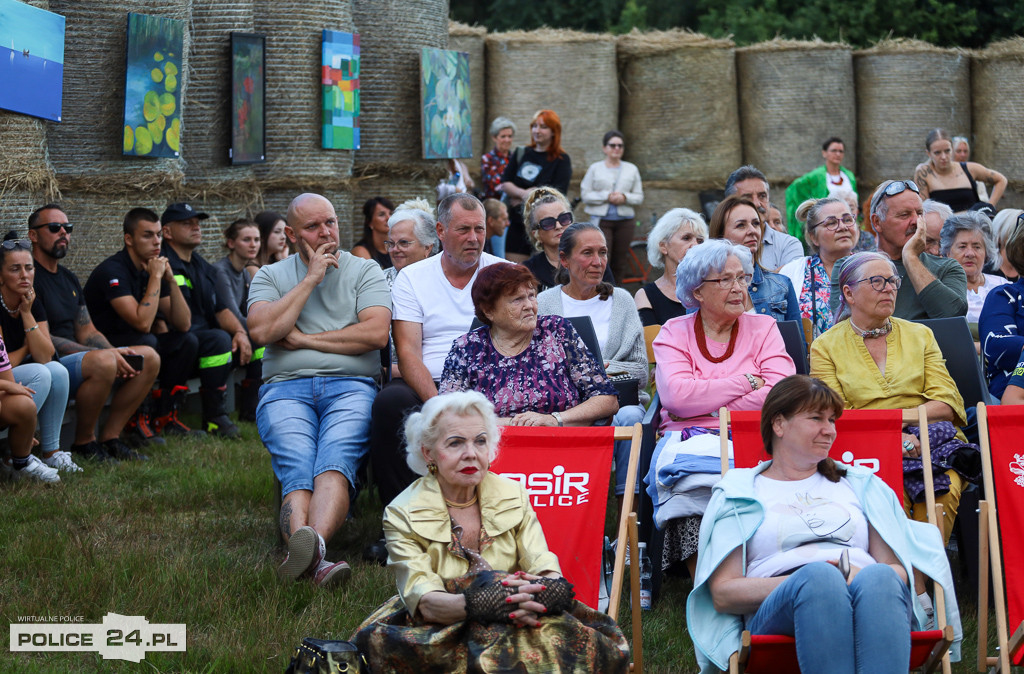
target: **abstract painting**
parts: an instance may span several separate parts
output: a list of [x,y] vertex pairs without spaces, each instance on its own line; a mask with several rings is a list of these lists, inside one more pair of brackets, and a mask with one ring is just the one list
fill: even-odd
[[322,70],[323,116],[322,149],[358,149],[360,145],[359,115],[360,111],[359,71],[360,67],[360,43],[358,34],[323,30],[322,39]]
[[184,21],[180,20],[133,13],[129,13],[127,31],[127,60],[124,117],[124,135],[123,154],[150,157],[178,157],[180,153],[181,109],[181,83]]
[[421,59],[422,135],[424,158],[433,159],[442,158],[468,157],[472,155],[469,58],[468,53],[430,48],[423,48]]
[[256,163],[265,161],[265,39],[264,35],[231,32],[231,78],[232,94],[230,159],[232,164]]
[[65,23],[65,17],[13,0],[0,0],[0,88],[0,108],[57,122],[61,121]]

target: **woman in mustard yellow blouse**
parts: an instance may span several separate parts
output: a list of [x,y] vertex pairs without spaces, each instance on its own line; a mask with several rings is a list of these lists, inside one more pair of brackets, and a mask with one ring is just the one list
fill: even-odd
[[461,392],[435,396],[406,421],[407,462],[412,470],[422,476],[391,502],[384,512],[384,529],[389,557],[387,566],[395,572],[399,595],[388,601],[364,622],[353,638],[374,671],[403,672],[519,671],[544,666],[560,672],[625,672],[628,666],[628,647],[620,630],[611,619],[574,600],[572,585],[562,578],[557,557],[548,550],[542,529],[521,484],[488,472],[497,448],[499,435],[493,406],[478,392]]
[[924,404],[928,415],[935,481],[936,501],[944,506],[944,534],[947,540],[951,533],[966,475],[973,477],[976,448],[967,444],[959,428],[965,424],[963,401],[945,366],[944,359],[930,329],[926,326],[892,317],[896,296],[901,280],[889,258],[878,253],[862,252],[850,257],[839,278],[842,294],[834,326],[813,342],[811,350],[811,376],[819,378],[840,394],[847,409],[903,409],[904,506],[908,514],[921,521],[926,520],[922,480],[920,471],[920,441],[917,432],[918,406]]

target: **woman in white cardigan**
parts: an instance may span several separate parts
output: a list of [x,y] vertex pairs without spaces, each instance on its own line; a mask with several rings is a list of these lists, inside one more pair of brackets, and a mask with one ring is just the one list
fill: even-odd
[[[649,397],[644,390],[648,381],[648,365],[643,329],[634,301],[627,291],[612,286],[602,280],[607,263],[607,246],[601,229],[591,223],[574,223],[563,232],[559,244],[559,268],[556,279],[561,285],[538,294],[538,311],[539,315],[589,316],[596,332],[605,369],[609,376],[624,375],[637,380],[637,394],[640,404],[621,405],[613,420],[614,425],[629,426],[642,420]],[[623,495],[629,449],[628,441],[616,442],[616,494]]]
[[643,203],[642,183],[638,169],[634,164],[622,160],[624,145],[622,133],[614,129],[605,134],[603,141],[604,160],[594,163],[589,167],[581,184],[581,193],[585,212],[591,216],[591,221],[603,230],[608,247],[611,271],[615,279],[620,282],[627,275],[628,250],[634,236],[636,223],[634,207]]

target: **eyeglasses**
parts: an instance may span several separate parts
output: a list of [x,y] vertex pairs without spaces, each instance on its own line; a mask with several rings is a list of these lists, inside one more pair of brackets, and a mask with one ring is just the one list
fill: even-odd
[[739,281],[743,287],[748,287],[752,280],[752,274],[744,274],[737,276],[730,276],[718,278],[707,278],[702,280],[702,283],[717,283],[719,287],[725,290],[730,290]]
[[831,216],[827,217],[826,219],[812,226],[811,229],[814,229],[822,225],[826,230],[834,232],[838,230],[841,224],[844,227],[854,227],[856,224],[856,220],[852,214],[845,214],[841,217]]
[[573,224],[573,216],[571,212],[564,212],[556,217],[549,217],[543,218],[538,221],[538,228],[547,231],[551,231],[559,224],[564,227],[568,227]]
[[848,284],[851,286],[866,282],[870,283],[872,288],[878,292],[885,292],[887,285],[891,285],[894,290],[898,290],[901,286],[902,281],[900,277],[896,276],[886,277],[876,275]]
[[397,241],[385,240],[384,244],[387,251],[394,249],[406,250],[414,244],[415,242],[411,240],[401,239]]
[[69,234],[73,232],[74,225],[71,223],[43,223],[41,224],[37,224],[29,228],[31,230],[37,230],[45,227],[48,228],[49,232],[55,234],[59,233],[62,228]]
[[23,239],[18,240],[7,240],[0,242],[0,247],[6,251],[12,251],[18,249],[30,251],[32,250],[32,245],[31,241]]

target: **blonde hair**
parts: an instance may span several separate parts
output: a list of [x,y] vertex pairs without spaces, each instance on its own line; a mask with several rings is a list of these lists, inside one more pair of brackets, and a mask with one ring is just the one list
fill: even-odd
[[534,218],[536,207],[550,203],[560,203],[570,214],[572,209],[568,199],[557,189],[547,186],[542,186],[531,191],[528,195],[523,206],[523,220],[530,239],[537,251],[542,250],[542,245],[536,233],[539,228]]

